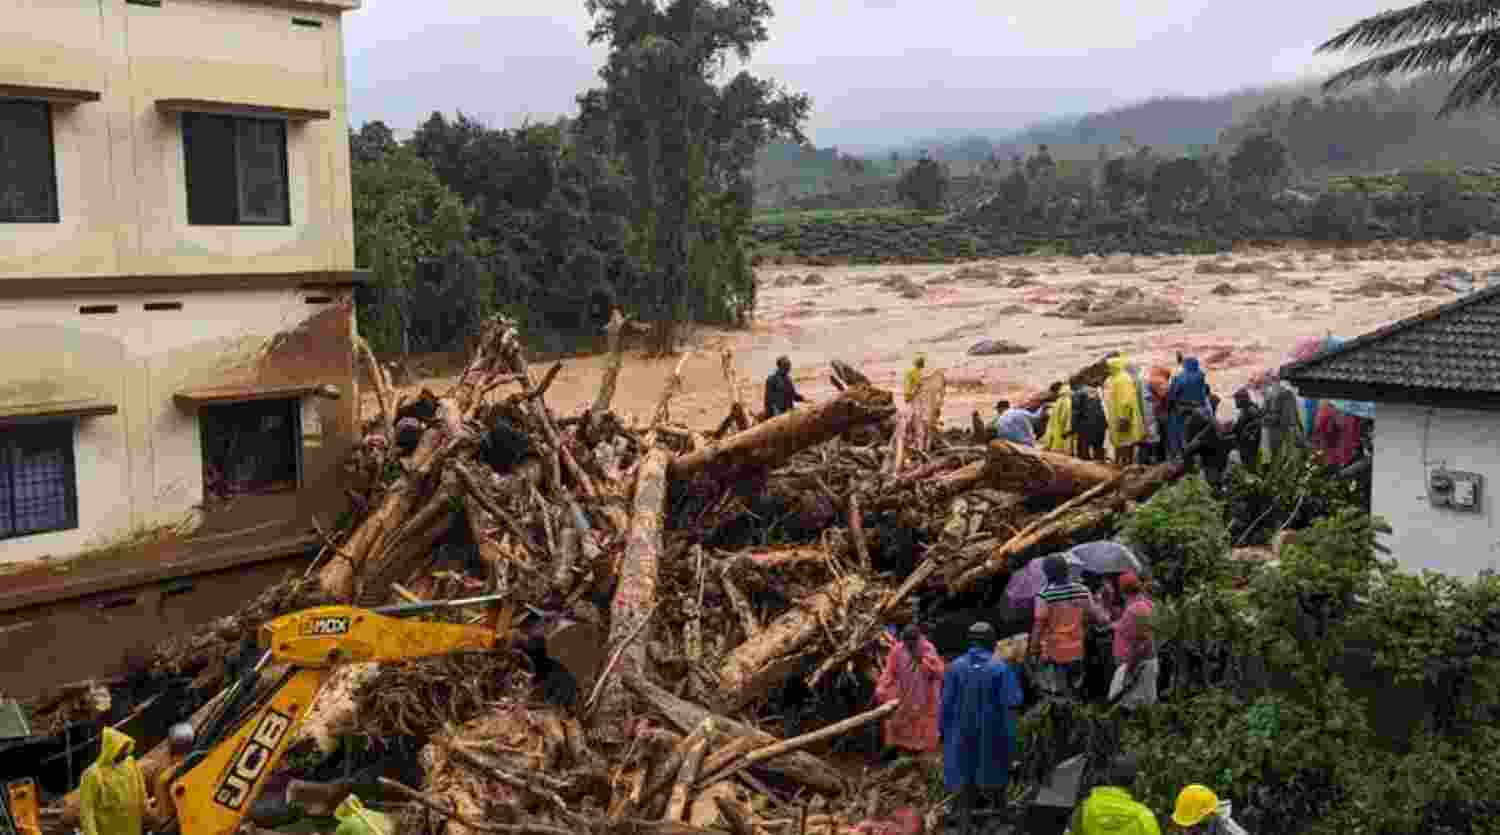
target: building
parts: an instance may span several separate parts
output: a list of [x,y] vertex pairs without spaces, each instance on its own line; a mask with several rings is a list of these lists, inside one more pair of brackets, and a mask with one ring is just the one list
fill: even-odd
[[1500,477],[1500,289],[1497,285],[1350,340],[1338,348],[1282,368],[1282,377],[1308,397],[1376,402],[1372,495],[1372,509],[1393,527],[1385,542],[1402,566],[1411,571],[1430,569],[1469,578],[1486,569],[1500,569],[1500,521],[1491,481]]
[[32,647],[0,669],[0,691],[13,695],[36,682],[13,682],[8,671],[48,669],[50,678],[83,678],[171,632],[232,609],[255,585],[249,566],[306,554],[321,543],[315,525],[331,525],[344,510],[343,463],[357,430],[353,238],[341,16],[360,0],[0,0],[0,279],[0,565],[0,612],[7,647]]

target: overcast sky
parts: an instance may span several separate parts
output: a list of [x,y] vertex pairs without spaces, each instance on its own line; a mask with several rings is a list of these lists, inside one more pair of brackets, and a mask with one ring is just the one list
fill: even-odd
[[[1313,56],[1314,47],[1350,22],[1401,4],[1382,0],[1129,0],[775,0],[770,41],[757,52],[750,68],[812,96],[814,111],[807,129],[817,145],[868,149],[955,131],[1000,132],[1046,117],[1101,109],[1161,94],[1204,95],[1328,71],[1338,60]],[[352,121],[380,119],[404,133],[434,110],[463,111],[499,128],[570,113],[576,93],[596,83],[603,52],[585,42],[589,22],[582,0],[365,0],[365,8],[345,17]]]

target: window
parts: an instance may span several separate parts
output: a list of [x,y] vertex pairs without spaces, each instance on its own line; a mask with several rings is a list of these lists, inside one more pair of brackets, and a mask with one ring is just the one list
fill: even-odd
[[59,221],[50,105],[43,102],[0,100],[0,223],[55,223]]
[[223,500],[238,496],[281,492],[296,489],[299,479],[300,399],[290,398],[203,406],[199,412],[204,461],[205,498]]
[[195,225],[290,225],[287,161],[286,123],[282,120],[248,118],[184,112],[182,119],[189,223]]
[[68,420],[7,427],[0,431],[0,540],[53,531],[70,530],[78,527],[75,466],[73,450],[74,421]]

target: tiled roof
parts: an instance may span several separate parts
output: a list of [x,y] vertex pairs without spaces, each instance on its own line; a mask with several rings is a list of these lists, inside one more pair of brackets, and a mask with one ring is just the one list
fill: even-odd
[[1282,367],[1281,377],[1294,385],[1322,383],[1452,392],[1462,394],[1500,394],[1500,284],[1398,321],[1348,341],[1335,349]]

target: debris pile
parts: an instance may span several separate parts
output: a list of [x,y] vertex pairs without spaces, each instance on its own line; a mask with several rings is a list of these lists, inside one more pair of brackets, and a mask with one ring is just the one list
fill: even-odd
[[[362,736],[375,747],[403,740],[420,750],[421,782],[381,781],[391,798],[407,803],[401,831],[415,835],[468,835],[472,833],[853,831],[860,824],[933,807],[930,780],[907,763],[877,771],[840,768],[834,748],[872,734],[893,705],[873,704],[888,625],[911,619],[916,598],[952,609],[999,600],[1005,574],[1030,558],[1107,529],[1114,515],[1181,473],[1179,464],[1125,469],[955,433],[938,434],[927,451],[904,445],[892,396],[843,363],[833,364],[838,396],[755,424],[727,350],[722,358],[733,407],[718,427],[705,431],[673,423],[670,404],[682,378],[680,363],[647,426],[625,426],[610,411],[627,323],[616,313],[609,330],[613,358],[593,404],[579,415],[554,416],[545,399],[560,364],[538,375],[526,362],[514,323],[500,316],[487,322],[463,374],[448,391],[400,403],[380,367],[368,361],[380,409],[350,470],[362,480],[355,523],[329,536],[324,558],[309,575],[268,591],[255,605],[201,633],[158,648],[153,665],[215,684],[259,625],[277,614],[332,601],[368,606],[501,594],[501,613],[445,612],[441,617],[499,619],[503,650],[337,670],[293,746],[301,762],[334,752],[341,736]],[[143,762],[149,781],[166,754],[158,745]],[[76,797],[54,819],[76,820]]]

